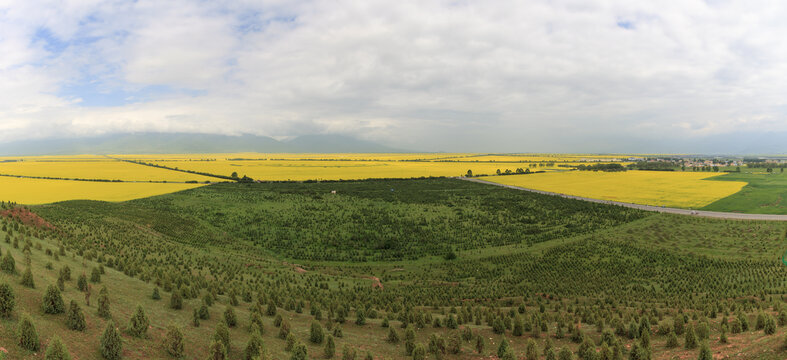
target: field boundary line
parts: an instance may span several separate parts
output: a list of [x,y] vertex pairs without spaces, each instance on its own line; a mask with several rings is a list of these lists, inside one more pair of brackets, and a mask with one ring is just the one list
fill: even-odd
[[603,204],[614,205],[647,211],[683,215],[712,218],[742,220],[787,221],[787,215],[738,213],[710,211],[696,210],[638,204],[607,200],[597,199],[532,189],[518,186],[497,183],[485,180],[463,177],[456,177],[456,179],[484,184],[525,191],[546,195],[554,196]]

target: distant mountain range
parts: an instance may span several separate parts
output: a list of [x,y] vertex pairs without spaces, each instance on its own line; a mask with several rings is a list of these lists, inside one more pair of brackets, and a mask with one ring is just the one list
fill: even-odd
[[175,133],[133,133],[131,134],[117,134],[94,137],[28,140],[5,143],[0,144],[0,156],[100,154],[143,154],[166,153],[222,153],[245,152],[281,153],[372,153],[406,152],[402,150],[341,135],[314,135],[302,136],[286,141],[280,141],[270,137],[251,135],[230,136],[226,135]]

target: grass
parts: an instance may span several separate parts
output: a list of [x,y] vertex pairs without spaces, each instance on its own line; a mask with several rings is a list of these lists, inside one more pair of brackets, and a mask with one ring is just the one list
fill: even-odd
[[[557,323],[565,321],[563,328],[581,323],[582,332],[598,344],[602,335],[595,328],[602,318],[608,331],[618,319],[626,325],[647,316],[654,327],[660,321],[671,321],[682,312],[694,323],[706,321],[711,325],[711,349],[732,359],[784,359],[781,347],[786,327],[779,327],[775,335],[765,336],[761,330],[729,335],[730,345],[720,345],[717,340],[722,317],[746,316],[752,326],[759,311],[774,315],[785,306],[787,268],[780,263],[787,232],[784,223],[722,220],[635,212],[639,216],[597,227],[576,228],[571,216],[588,213],[585,202],[556,198],[447,179],[292,184],[218,184],[177,193],[114,204],[80,200],[31,208],[57,227],[55,231],[31,228],[6,219],[0,235],[1,252],[11,251],[22,270],[22,248],[29,239],[36,289],[30,290],[19,285],[19,275],[2,275],[18,293],[20,307],[11,320],[2,320],[0,339],[14,358],[39,359],[42,355],[23,352],[14,344],[13,327],[20,310],[31,314],[45,342],[57,332],[79,359],[99,359],[97,334],[103,329],[103,320],[95,316],[95,303],[88,309],[73,280],[66,285],[65,300],[75,299],[84,307],[89,331],[80,334],[64,328],[64,315],[44,316],[38,308],[46,284],[54,282],[60,265],[69,264],[74,278],[102,262],[107,270],[101,281],[108,287],[117,324],[125,325],[137,303],[144,306],[153,325],[149,339],[135,340],[124,334],[126,359],[166,358],[159,335],[168,324],[182,326],[186,339],[187,358],[202,358],[225,305],[229,288],[280,299],[279,313],[291,320],[297,338],[309,345],[309,358],[321,358],[322,347],[308,343],[311,307],[321,307],[326,318],[340,306],[351,306],[342,338],[337,340],[337,359],[344,344],[373,352],[375,359],[406,359],[403,343],[389,344],[379,316],[361,327],[353,323],[356,309],[366,306],[392,318],[391,324],[401,333],[399,316],[430,316],[443,319],[453,310],[475,312],[474,321],[462,324],[486,339],[485,357],[494,353],[503,336],[512,342],[516,355],[522,358],[527,339],[535,338],[541,350],[548,336],[494,334],[489,320],[507,317],[521,303],[526,304],[526,318],[537,317],[546,321],[547,333],[555,345],[577,351],[579,345],[566,338],[554,339]],[[449,221],[460,230],[441,241],[455,243],[480,218],[496,219],[502,223],[482,223],[489,228],[507,224],[507,217],[536,217],[544,226],[552,215],[573,232],[536,242],[520,241],[513,243],[482,242],[458,252],[458,259],[449,261],[438,255],[398,260],[357,262],[283,259],[242,231],[273,215],[290,221],[269,221],[263,226],[274,232],[300,228],[297,218],[308,216],[315,225],[302,231],[319,233],[344,211],[361,216],[353,225],[374,229],[386,224],[372,215],[393,209],[421,211],[432,206],[438,223]],[[241,326],[231,330],[233,359],[239,356],[248,337],[249,312],[256,300],[235,307]],[[223,290],[211,312],[211,318],[196,328],[190,325],[191,312],[203,294]],[[666,336],[651,334],[653,359],[695,358],[698,350],[664,349]],[[184,310],[175,311],[166,307],[170,293],[163,288],[178,285],[199,290],[200,297],[185,300]],[[270,317],[264,317],[266,347],[274,359],[289,359]],[[416,342],[426,344],[431,334],[448,337],[453,331],[428,325],[417,331]],[[444,355],[450,359],[478,359],[470,343],[463,343],[461,355]],[[335,252],[352,254],[352,238],[337,238]],[[592,217],[579,219],[596,222],[614,213],[602,211],[610,207],[599,204]],[[284,309],[290,300],[306,302],[303,314]],[[56,260],[44,251],[57,249],[62,243],[68,255]],[[337,188],[341,207],[322,206],[336,200],[329,191]],[[155,301],[149,297],[154,287],[160,287],[163,300]],[[381,278],[384,289],[372,289],[371,275]],[[625,349],[636,341],[619,335]],[[479,216],[458,216],[459,209]],[[418,224],[402,223],[402,229],[411,229]],[[274,212],[255,212],[270,206]],[[46,269],[46,262],[53,262],[54,270]],[[20,248],[11,246],[15,238]],[[376,249],[385,253],[396,249]]]
[[787,214],[787,175],[776,168],[773,173],[767,173],[765,169],[753,168],[755,169],[743,168],[741,173],[731,173],[712,178],[712,180],[722,182],[747,182],[748,184],[739,192],[705,206],[702,210],[772,214]]

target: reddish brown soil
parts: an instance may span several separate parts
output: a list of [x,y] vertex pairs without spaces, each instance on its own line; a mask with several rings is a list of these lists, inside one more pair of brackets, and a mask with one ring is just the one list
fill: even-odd
[[16,207],[12,209],[0,211],[0,216],[13,219],[17,221],[22,222],[23,224],[41,229],[48,229],[52,230],[56,229],[55,226],[45,220],[36,214],[25,208],[21,207]]

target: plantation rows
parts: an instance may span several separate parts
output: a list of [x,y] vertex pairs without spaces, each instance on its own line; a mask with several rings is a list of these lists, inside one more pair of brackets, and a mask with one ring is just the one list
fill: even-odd
[[[268,308],[313,318],[331,334],[338,323],[347,328],[361,318],[389,325],[399,339],[389,341],[397,358],[420,355],[420,351],[450,355],[457,338],[463,353],[484,345],[483,353],[498,353],[503,335],[509,338],[517,355],[526,352],[533,338],[541,358],[549,358],[547,347],[558,355],[563,349],[583,355],[583,359],[618,359],[644,349],[663,352],[674,331],[680,345],[695,354],[705,340],[717,345],[722,327],[731,336],[765,330],[756,323],[782,318],[787,273],[779,258],[785,235],[783,224],[730,221],[659,215],[448,180],[421,180],[410,193],[408,181],[379,181],[320,184],[221,184],[175,194],[118,204],[78,201],[38,207],[32,210],[56,226],[55,230],[34,229],[6,219],[1,224],[8,244],[16,248],[69,254],[89,264],[114,269],[159,287],[165,308],[172,297],[205,302],[206,293],[228,305],[234,296],[241,306],[265,314]],[[398,261],[420,255],[441,255],[456,249],[457,259],[422,259],[414,262]],[[683,324],[698,330],[707,326],[714,340],[700,331],[692,348]],[[287,251],[257,239],[270,235],[297,248]],[[390,248],[364,241],[394,233]],[[494,346],[475,343],[487,332],[495,335]],[[276,256],[300,253],[297,266]],[[310,262],[310,258],[352,260],[344,263]],[[371,275],[380,278],[384,289],[372,287]],[[515,244],[501,249],[489,248],[497,244]],[[367,262],[376,259],[396,259],[386,263]],[[643,337],[641,329],[650,324],[651,331]],[[275,336],[279,329],[268,330],[265,336]],[[605,344],[611,357],[603,356]],[[597,354],[590,356],[590,343]],[[247,326],[250,319],[238,319]]]

